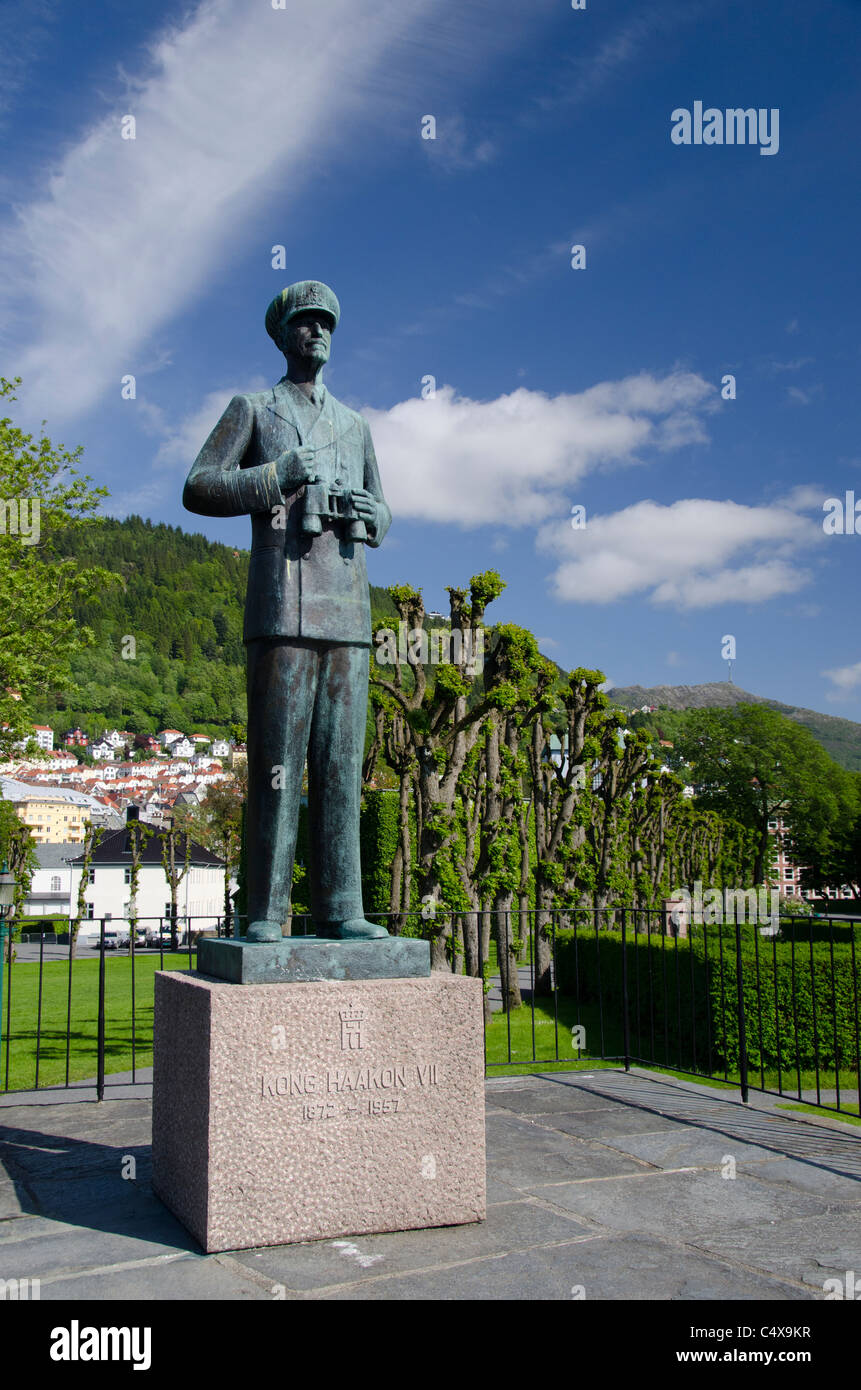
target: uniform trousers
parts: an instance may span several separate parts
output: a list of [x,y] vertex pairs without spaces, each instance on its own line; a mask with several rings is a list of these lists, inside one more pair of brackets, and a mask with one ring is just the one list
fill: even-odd
[[309,871],[311,913],[315,923],[336,923],[363,917],[359,831],[362,765],[367,714],[369,646],[298,638],[258,638],[247,642],[248,750],[248,792],[246,814],[246,854],[249,922],[266,920],[284,925],[288,917],[304,767],[307,756],[310,858]]

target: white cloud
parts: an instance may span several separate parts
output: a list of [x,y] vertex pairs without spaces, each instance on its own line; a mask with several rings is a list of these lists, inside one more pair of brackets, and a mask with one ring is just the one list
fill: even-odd
[[825,670],[821,674],[831,681],[838,688],[826,697],[833,700],[841,698],[845,695],[853,693],[861,684],[861,660],[853,665]]
[[777,505],[788,508],[793,511],[812,511],[821,515],[823,508],[824,493],[821,485],[817,486],[812,484],[798,484],[782,497],[777,499]]
[[707,439],[699,414],[716,401],[716,388],[695,374],[677,371],[660,380],[646,373],[617,382],[604,383],[579,393],[552,396],[523,388],[485,403],[459,396],[451,386],[444,386],[430,399],[410,398],[385,411],[366,408],[390,504],[395,516],[461,524],[466,527],[489,523],[513,527],[534,524],[569,513],[572,487],[601,466],[635,463],[642,449],[666,450]]
[[775,505],[754,507],[727,501],[684,499],[666,507],[648,499],[613,514],[588,518],[586,529],[574,531],[563,523],[550,523],[539,531],[538,548],[558,559],[551,586],[557,597],[574,602],[608,603],[637,594],[647,596],[654,602],[683,608],[700,608],[728,602],[760,602],[801,588],[809,579],[797,559],[801,547],[818,545],[822,538],[821,527],[788,508]]
[[[362,124],[386,121],[386,128],[406,131],[405,114],[415,106],[415,74],[471,72],[517,38],[526,20],[520,12],[489,28],[483,3],[466,14],[456,0],[332,0],[283,12],[245,0],[202,0],[181,22],[161,33],[151,44],[148,71],[126,79],[109,115],[96,121],[59,156],[53,168],[34,175],[37,192],[21,203],[0,230],[4,275],[0,298],[7,356],[24,382],[20,395],[23,413],[69,418],[89,408],[139,360],[152,336],[222,275],[236,248],[266,232],[255,218],[280,188],[290,188],[292,207],[301,215],[298,197],[328,152],[355,146]],[[135,115],[136,140],[121,139],[120,118]]]
[[[231,389],[220,389],[208,393],[199,408],[184,418],[175,429],[167,430],[154,459],[154,467],[177,467],[187,472],[202,446],[237,390]],[[262,390],[269,384],[263,377],[256,378],[242,389],[249,392]]]

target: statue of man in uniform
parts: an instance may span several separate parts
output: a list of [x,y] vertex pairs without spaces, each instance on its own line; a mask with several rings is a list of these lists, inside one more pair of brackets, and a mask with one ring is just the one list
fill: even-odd
[[288,916],[304,763],[308,763],[311,910],[317,936],[351,939],[387,937],[387,931],[364,920],[360,877],[359,814],[371,637],[369,596],[364,547],[380,545],[391,523],[367,422],[328,393],[321,379],[341,310],[334,292],[319,281],[303,281],[283,289],[266,310],[266,329],[287,360],[287,374],[269,391],[234,396],[190,470],[182,500],[188,511],[209,516],[252,515],[252,542],[244,624],[247,659],[248,729],[248,792],[246,824],[249,941],[278,941]]

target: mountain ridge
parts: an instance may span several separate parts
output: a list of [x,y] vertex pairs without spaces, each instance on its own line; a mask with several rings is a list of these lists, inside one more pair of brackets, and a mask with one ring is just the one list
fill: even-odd
[[833,758],[843,766],[861,772],[861,723],[754,694],[726,681],[691,685],[645,687],[638,685],[615,687],[606,692],[610,703],[633,714],[645,705],[656,706],[655,719],[664,709],[676,714],[689,709],[728,708],[740,703],[762,704],[807,727]]

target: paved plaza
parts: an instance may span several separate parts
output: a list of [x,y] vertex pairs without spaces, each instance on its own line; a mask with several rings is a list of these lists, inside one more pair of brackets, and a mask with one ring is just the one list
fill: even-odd
[[736,1093],[639,1071],[600,1070],[492,1078],[487,1081],[488,1220],[478,1225],[366,1236],[206,1256],[150,1190],[151,1107],[147,1087],[114,1087],[100,1106],[82,1086],[72,1102],[45,1091],[25,1105],[12,1095],[0,1109],[0,1279],[39,1278],[42,1300],[306,1300],[572,1300],[823,1300],[823,1281],[861,1269],[861,1129],[780,1109],[775,1098],[754,1095],[746,1107]]

